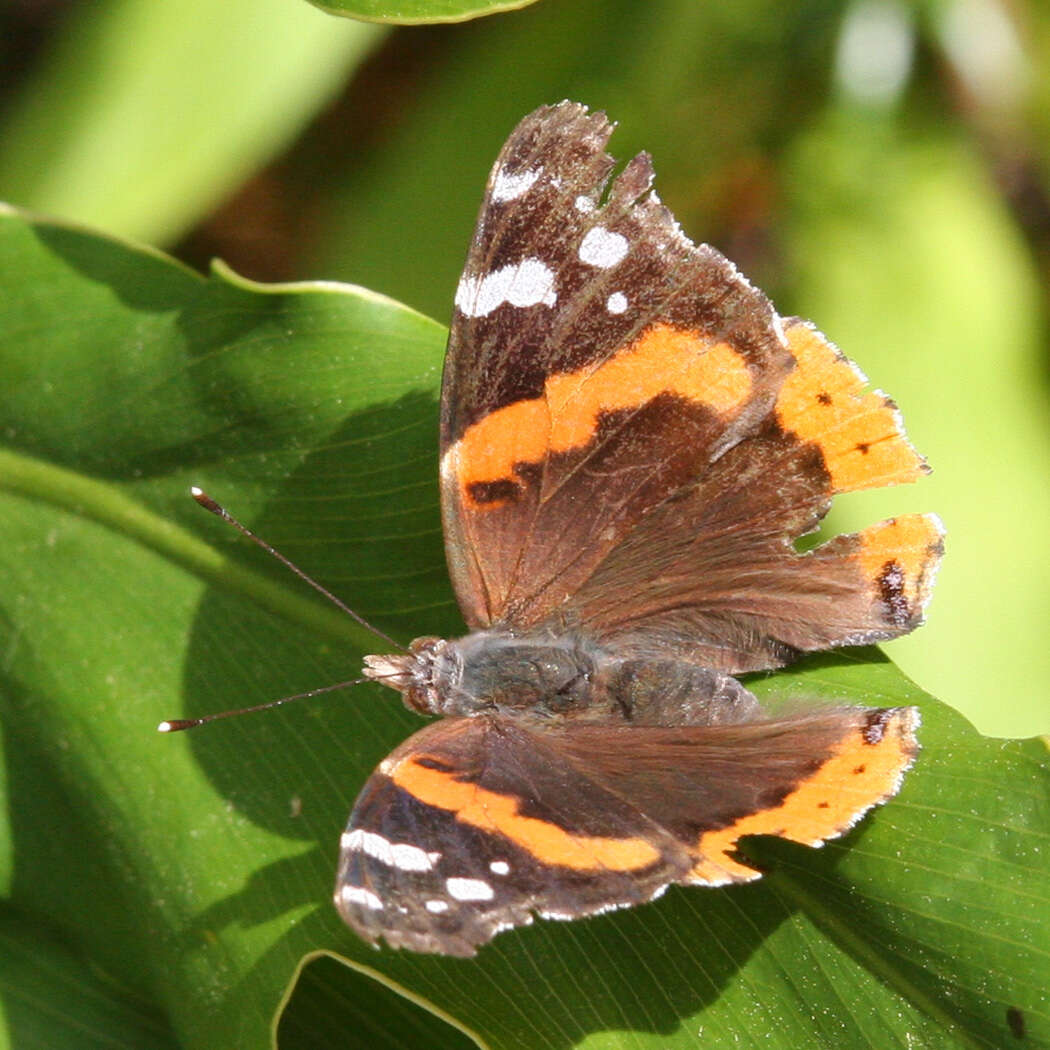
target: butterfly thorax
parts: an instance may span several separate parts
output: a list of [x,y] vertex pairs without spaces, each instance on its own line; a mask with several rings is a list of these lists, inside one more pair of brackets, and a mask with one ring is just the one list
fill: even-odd
[[534,712],[539,716],[562,714],[587,708],[593,703],[597,654],[592,646],[569,637],[549,638],[518,637],[499,631],[478,631],[453,641],[426,636],[412,641],[406,654],[365,657],[365,675],[400,691],[406,706],[419,712],[447,716],[468,716],[519,709]]
[[569,720],[620,721],[643,725],[709,724],[741,721],[755,717],[759,707],[752,694],[731,676],[668,656],[622,658],[590,640],[569,634],[518,636],[497,630],[484,630],[451,641],[427,636],[413,641],[407,653],[365,657],[365,675],[400,692],[406,706],[421,713],[448,716],[502,715],[547,721]]

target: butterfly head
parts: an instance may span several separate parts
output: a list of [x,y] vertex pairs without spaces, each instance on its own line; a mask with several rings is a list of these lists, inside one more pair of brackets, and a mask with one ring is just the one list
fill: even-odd
[[448,641],[436,637],[426,636],[413,640],[405,653],[365,656],[363,672],[365,677],[397,690],[408,708],[426,714],[445,714],[441,698],[441,685],[446,673]]

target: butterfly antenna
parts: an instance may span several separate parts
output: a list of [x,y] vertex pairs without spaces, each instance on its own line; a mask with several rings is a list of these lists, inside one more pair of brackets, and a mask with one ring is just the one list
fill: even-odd
[[[402,652],[408,652],[407,648],[370,623],[331,592],[308,575],[277,550],[231,515],[225,508],[211,498],[201,489],[195,486],[190,489],[192,497],[201,507],[222,519],[283,564],[287,568],[360,625]],[[327,688],[342,688],[338,685]]]
[[162,721],[157,727],[159,732],[167,733],[185,730],[218,720],[256,712],[279,706],[292,701],[313,697],[366,682],[367,678],[356,679],[317,688],[302,693],[291,695],[267,702],[238,709],[224,711],[190,719],[173,719]]
[[397,677],[392,674],[363,677],[320,687],[304,692],[287,696],[274,700],[242,708],[214,713],[191,719],[171,719],[163,721],[157,726],[158,732],[167,733],[182,731],[215,721],[274,708],[290,702],[313,697],[372,681],[381,681],[385,678]]

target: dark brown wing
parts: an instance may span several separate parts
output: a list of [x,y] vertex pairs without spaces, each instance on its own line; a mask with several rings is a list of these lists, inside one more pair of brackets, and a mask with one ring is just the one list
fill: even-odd
[[693,864],[688,851],[665,830],[586,771],[586,755],[567,759],[547,738],[508,721],[481,717],[443,720],[416,733],[380,765],[359,796],[344,834],[334,902],[345,921],[365,939],[422,952],[469,956],[501,930],[531,922],[533,914],[568,919],[648,901],[671,882],[684,878]]
[[603,149],[612,129],[605,117],[570,102],[529,115],[512,134],[493,169],[457,298],[444,374],[441,449],[442,504],[451,575],[467,622],[474,628],[498,623],[520,629],[540,621],[576,591],[646,513],[693,480],[767,416],[792,361],[769,303],[716,250],[691,244],[651,190],[652,170],[647,155],[635,156],[604,194],[614,161]]
[[632,160],[600,201],[614,162],[603,150],[612,128],[602,115],[565,103],[531,114],[512,134],[493,170],[457,300],[443,382],[442,498],[449,566],[464,615],[473,628],[496,624],[520,630],[549,619],[551,628],[582,630],[630,655],[669,653],[730,672],[778,666],[805,650],[883,640],[905,633],[920,623],[941,553],[941,526],[931,515],[898,518],[799,556],[792,542],[816,527],[837,492],[915,480],[927,467],[905,438],[893,402],[864,388],[864,376],[808,323],[779,321],[766,300],[711,248],[692,246],[651,191],[652,168],[644,154]]
[[905,634],[921,622],[942,551],[942,528],[934,515],[906,515],[831,541],[808,554],[796,554],[792,541],[817,527],[835,493],[911,481],[926,471],[925,464],[905,438],[895,406],[881,393],[866,391],[863,375],[812,327],[794,319],[786,323],[786,336],[798,366],[781,388],[774,409],[753,433],[730,449],[681,492],[643,518],[560,611],[559,619],[575,620],[623,655],[673,654],[730,673],[779,666],[805,650],[870,643]]
[[872,807],[893,797],[918,751],[915,733],[919,720],[917,709],[828,708],[788,717],[725,725],[655,727],[637,726],[575,726],[550,740],[568,763],[578,765],[595,782],[632,801],[639,814],[666,830],[689,852],[693,862],[687,875],[675,881],[687,884],[720,885],[757,879],[760,873],[733,855],[737,841],[746,835],[766,833],[815,847],[849,829]]
[[343,838],[335,901],[345,921],[365,939],[424,952],[469,956],[501,930],[531,922],[533,916],[573,919],[650,900],[671,883],[719,885],[756,879],[761,874],[732,855],[742,834],[771,834],[814,846],[842,833],[870,808],[894,795],[916,752],[914,708],[869,710],[829,709],[791,718],[712,726],[571,725],[559,730],[531,730],[513,722],[485,717],[443,720],[419,731],[385,761],[362,790]]

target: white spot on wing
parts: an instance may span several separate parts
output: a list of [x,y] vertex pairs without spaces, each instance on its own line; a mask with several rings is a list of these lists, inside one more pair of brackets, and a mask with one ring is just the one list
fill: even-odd
[[577,211],[586,214],[592,212],[595,207],[595,202],[589,197],[585,195],[581,195],[576,197],[574,204]]
[[503,875],[507,875],[510,870],[510,866],[505,860],[497,860],[490,862],[489,867],[494,874]]
[[614,266],[623,260],[627,254],[629,246],[626,238],[621,234],[613,232],[601,226],[595,226],[584,236],[578,251],[580,260],[586,264],[604,269]]
[[501,168],[496,174],[491,193],[491,199],[496,202],[504,202],[516,199],[526,193],[533,185],[541,175],[542,169],[534,169],[511,173]]
[[372,910],[378,911],[383,909],[383,904],[379,897],[372,892],[362,887],[348,885],[344,885],[339,892],[344,903],[362,905]]
[[441,856],[435,852],[430,854],[418,847],[407,843],[392,843],[381,835],[359,828],[351,832],[344,833],[341,838],[341,846],[344,851],[362,852],[384,864],[402,871],[417,872],[425,872],[433,869],[434,861]]
[[553,306],[558,299],[554,291],[555,275],[551,269],[539,259],[527,258],[516,264],[509,264],[482,276],[462,275],[456,292],[455,305],[466,317],[485,317],[504,303],[520,308],[538,305]]
[[434,914],[440,914],[446,912],[450,907],[447,901],[439,899],[432,899],[425,902],[425,906],[426,910]]
[[621,314],[625,312],[628,305],[628,301],[625,295],[621,292],[614,292],[607,298],[606,307],[609,312],[613,314]]
[[494,893],[493,887],[483,880],[468,878],[447,878],[446,887],[450,895],[455,899],[461,901],[485,901],[493,899]]

